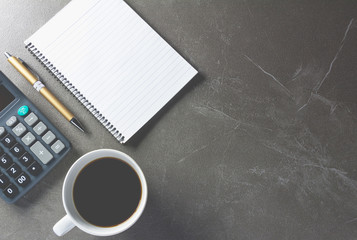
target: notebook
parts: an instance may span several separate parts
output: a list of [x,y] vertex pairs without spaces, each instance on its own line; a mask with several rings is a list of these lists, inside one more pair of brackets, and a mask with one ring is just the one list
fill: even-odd
[[56,77],[108,130],[117,140],[123,143],[129,139],[196,75],[197,71],[162,38],[123,0],[73,0],[30,37],[25,42],[26,48],[52,72]]

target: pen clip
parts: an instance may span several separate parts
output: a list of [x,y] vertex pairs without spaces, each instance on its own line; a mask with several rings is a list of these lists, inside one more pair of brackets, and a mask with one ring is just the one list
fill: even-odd
[[38,74],[24,61],[20,58],[17,59],[35,76],[36,77],[39,82],[40,80],[40,78]]
[[33,82],[33,86],[39,93],[41,89],[45,87],[45,86],[40,80],[40,78],[38,74],[25,62],[20,58],[17,59],[26,67],[24,68],[27,68],[37,79],[37,80],[34,84]]

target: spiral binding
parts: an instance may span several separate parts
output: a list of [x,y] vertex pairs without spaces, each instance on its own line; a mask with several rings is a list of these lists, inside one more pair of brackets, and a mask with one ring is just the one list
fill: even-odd
[[35,47],[32,43],[28,43],[25,47],[32,55],[36,57],[36,59],[40,61],[42,65],[44,65],[47,70],[53,75],[74,95],[76,99],[80,101],[85,108],[106,128],[120,143],[123,143],[125,138],[99,111],[77,90],[57,68],[53,66],[53,64]]

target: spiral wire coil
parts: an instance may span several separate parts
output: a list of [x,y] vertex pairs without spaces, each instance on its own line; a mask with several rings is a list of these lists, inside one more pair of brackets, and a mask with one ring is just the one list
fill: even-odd
[[76,87],[72,85],[62,73],[55,67],[53,65],[31,42],[25,46],[28,51],[40,61],[42,65],[44,65],[47,70],[53,75],[74,95],[76,99],[80,101],[93,116],[112,134],[119,142],[124,143],[124,136],[95,108],[80,92]]

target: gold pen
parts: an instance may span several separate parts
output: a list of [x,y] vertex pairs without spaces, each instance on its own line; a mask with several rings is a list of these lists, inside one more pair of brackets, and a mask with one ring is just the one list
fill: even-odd
[[83,132],[84,132],[84,128],[81,124],[69,110],[50,92],[40,80],[38,76],[36,77],[34,74],[24,62],[20,59],[13,56],[7,52],[4,53],[7,58],[8,62],[32,85],[38,92],[40,92],[43,97],[45,97],[48,102],[53,106],[71,123]]

